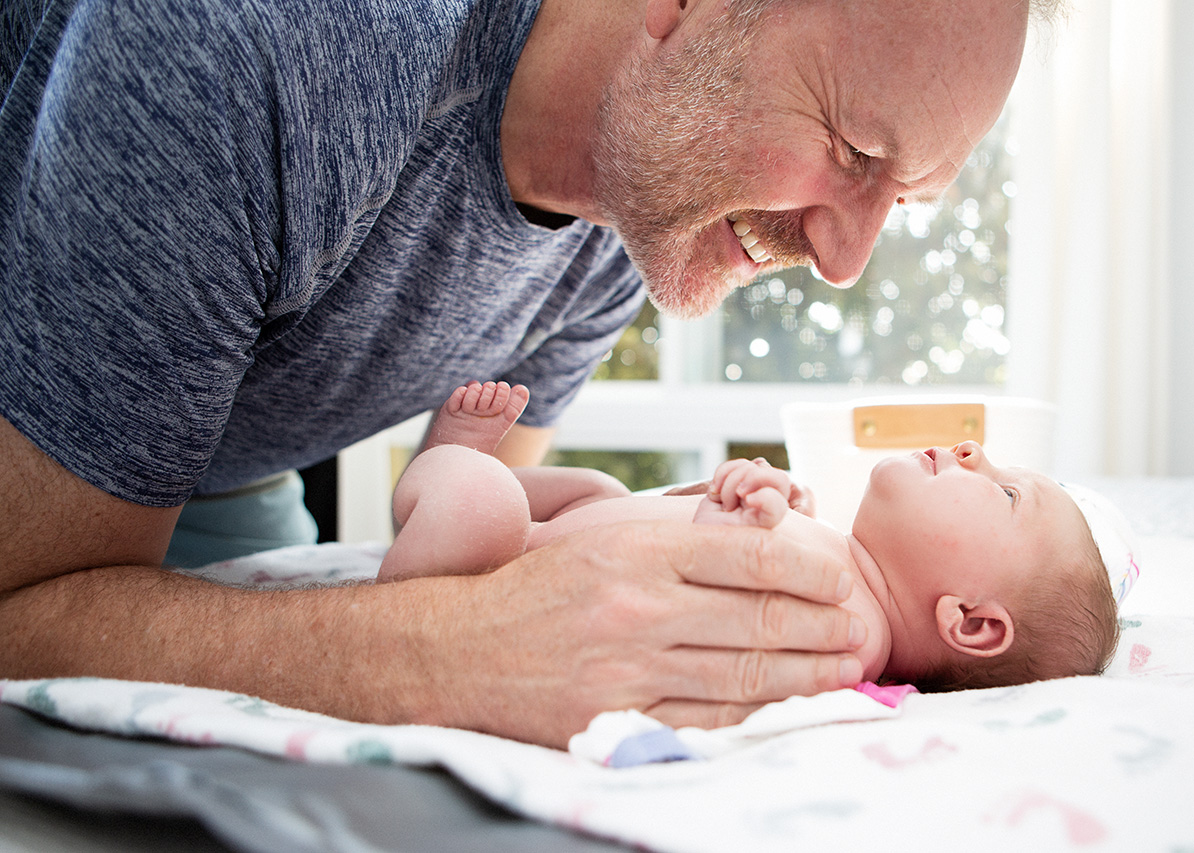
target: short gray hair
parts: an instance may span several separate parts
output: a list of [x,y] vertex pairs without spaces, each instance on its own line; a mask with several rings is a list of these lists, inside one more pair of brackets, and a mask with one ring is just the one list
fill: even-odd
[[1052,26],[1064,22],[1069,12],[1069,5],[1068,0],[1028,0],[1029,6],[1029,20],[1037,24]]

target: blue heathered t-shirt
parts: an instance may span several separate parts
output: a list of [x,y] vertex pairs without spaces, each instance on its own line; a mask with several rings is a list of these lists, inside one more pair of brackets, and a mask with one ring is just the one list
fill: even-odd
[[533,389],[524,424],[550,425],[642,303],[640,283],[612,232],[579,220],[557,231],[528,224],[510,200],[501,165],[499,123],[509,80],[537,10],[537,0],[51,0],[0,64],[0,176],[0,413],[59,463],[107,492],[145,505],[176,506],[194,493],[220,493],[284,469],[315,463],[354,442],[442,402],[454,387],[469,379],[505,378]]

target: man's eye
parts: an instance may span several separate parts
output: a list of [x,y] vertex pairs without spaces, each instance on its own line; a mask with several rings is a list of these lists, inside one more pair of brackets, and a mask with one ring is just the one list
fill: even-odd
[[844,146],[846,150],[846,165],[850,168],[863,173],[869,169],[872,157],[865,152],[847,142]]
[[870,158],[866,153],[840,136],[835,134],[836,143],[834,147],[838,158],[843,166],[854,168],[865,165]]

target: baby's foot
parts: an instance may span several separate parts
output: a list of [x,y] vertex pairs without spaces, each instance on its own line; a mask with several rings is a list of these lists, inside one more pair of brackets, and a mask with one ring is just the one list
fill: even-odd
[[493,453],[502,439],[523,412],[529,399],[529,390],[523,385],[510,386],[507,382],[473,382],[457,388],[437,413],[428,435],[426,447],[448,444],[460,445],[489,454]]

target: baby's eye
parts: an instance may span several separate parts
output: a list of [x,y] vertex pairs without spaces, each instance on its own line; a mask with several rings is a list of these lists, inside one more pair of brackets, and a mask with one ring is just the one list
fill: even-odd
[[1009,498],[1014,505],[1018,496],[1016,491],[1014,489],[1007,487],[1003,487],[1003,491]]

